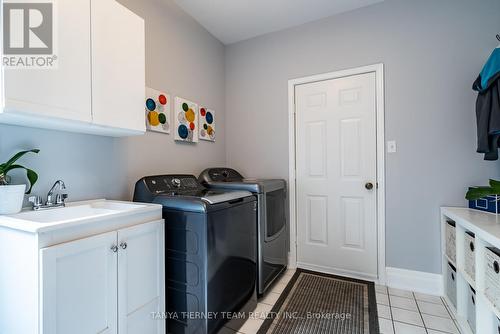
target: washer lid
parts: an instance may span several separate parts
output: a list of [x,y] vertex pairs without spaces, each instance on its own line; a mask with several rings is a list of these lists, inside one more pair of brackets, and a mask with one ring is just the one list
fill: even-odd
[[237,191],[217,192],[209,191],[200,198],[205,201],[209,204],[214,204],[233,201],[238,199],[243,198],[250,196],[252,196],[252,193],[247,191]]
[[269,192],[277,190],[286,188],[286,184],[285,180],[280,179],[258,180],[252,180],[246,179],[239,182],[205,182],[205,186],[212,189],[237,190],[248,191],[254,193],[260,193]]

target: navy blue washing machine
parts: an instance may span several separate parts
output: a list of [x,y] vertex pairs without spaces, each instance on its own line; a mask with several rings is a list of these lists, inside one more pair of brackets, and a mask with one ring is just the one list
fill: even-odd
[[194,175],[162,175],[144,177],[136,183],[133,201],[162,204],[165,222],[166,280],[167,322],[168,333],[193,334],[208,334],[217,333],[228,321],[232,321],[231,327],[236,329],[243,324],[246,319],[241,314],[253,311],[257,304],[256,288],[257,240],[255,224],[257,211],[256,197],[245,191],[232,191],[210,190],[203,187]]

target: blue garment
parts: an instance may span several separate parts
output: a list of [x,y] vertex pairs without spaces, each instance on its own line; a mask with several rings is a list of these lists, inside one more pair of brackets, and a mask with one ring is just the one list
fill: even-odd
[[499,157],[498,150],[500,146],[500,86],[499,82],[500,76],[500,47],[494,50],[481,72],[479,76],[473,84],[473,90],[477,91],[478,95],[476,103],[477,133],[478,144],[476,152],[485,154],[485,160],[498,160]]
[[474,87],[474,90],[481,92],[483,92],[488,89],[491,84],[497,79],[500,74],[500,46],[493,51],[483,68],[480,74],[480,84],[478,87]]

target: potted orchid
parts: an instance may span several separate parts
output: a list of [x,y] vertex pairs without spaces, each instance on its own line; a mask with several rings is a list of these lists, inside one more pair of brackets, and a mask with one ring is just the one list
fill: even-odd
[[[31,149],[33,150],[22,151],[17,153],[6,162],[0,164],[0,214],[14,214],[21,211],[24,198],[24,194],[29,194],[32,188],[38,179],[37,173],[30,169],[16,163],[21,157],[28,153],[39,153],[39,149]],[[10,184],[11,179],[8,174],[12,171],[17,169],[22,169],[26,171],[27,178],[29,182],[29,187],[26,191],[26,184],[14,185]]]

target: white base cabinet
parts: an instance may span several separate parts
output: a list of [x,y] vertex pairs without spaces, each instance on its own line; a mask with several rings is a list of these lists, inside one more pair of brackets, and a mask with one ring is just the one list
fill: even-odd
[[144,215],[136,217],[124,217],[73,227],[38,233],[29,233],[0,226],[0,329],[0,333],[21,334],[165,334],[165,320],[160,320],[152,316],[165,311],[164,222],[161,217],[161,207]]
[[54,2],[54,28],[57,62],[57,68],[41,69],[27,69],[7,68],[0,65],[0,78],[0,123],[23,126],[111,136],[141,135],[145,133],[144,107],[145,87],[145,33],[144,20],[114,0],[59,0]]

